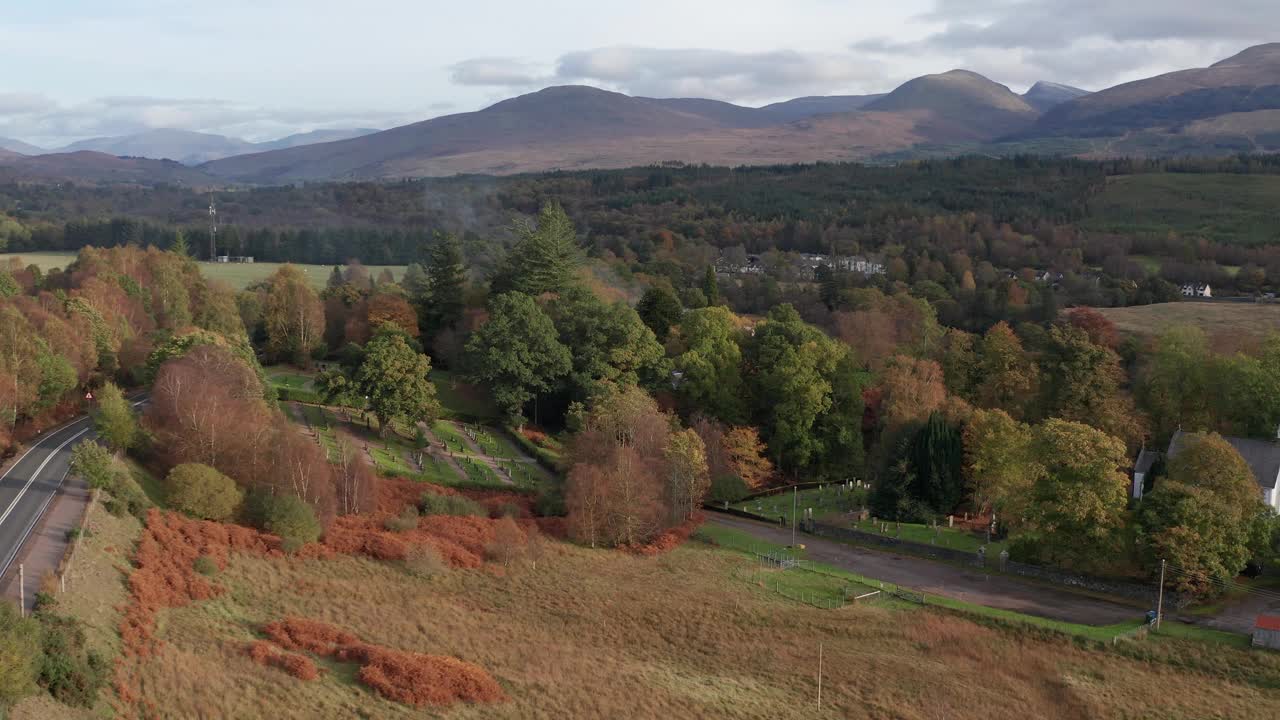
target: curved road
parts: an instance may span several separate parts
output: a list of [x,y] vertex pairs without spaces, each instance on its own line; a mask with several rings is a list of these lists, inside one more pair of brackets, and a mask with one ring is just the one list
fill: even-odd
[[[90,418],[83,416],[39,437],[0,477],[0,578],[5,577],[28,539],[53,500],[69,472],[72,449],[78,441],[94,436]],[[27,578],[28,590],[33,589],[40,578]]]

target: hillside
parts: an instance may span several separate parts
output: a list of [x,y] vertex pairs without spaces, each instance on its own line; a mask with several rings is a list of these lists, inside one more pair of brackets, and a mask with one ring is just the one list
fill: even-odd
[[864,108],[870,103],[882,98],[885,94],[873,94],[869,95],[825,96],[812,96],[797,98],[764,106],[758,109],[778,122],[788,122],[819,115],[855,112]]
[[1044,81],[1038,81],[1025,93],[1021,97],[1031,106],[1042,113],[1053,107],[1090,93],[1081,89],[1066,85]]
[[171,160],[158,160],[136,157],[120,157],[92,151],[67,152],[34,156],[0,156],[0,181],[36,180],[46,182],[116,183],[147,184],[166,183],[202,187],[215,183],[215,179],[195,169]]
[[0,137],[0,149],[14,153],[25,155],[33,155],[48,152],[44,149],[16,139]]
[[378,130],[369,128],[360,128],[356,129],[336,129],[318,130],[290,135],[276,140],[257,143],[253,144],[253,152],[257,152],[289,148],[315,144],[331,142],[358,137],[378,132]]
[[1025,128],[1036,119],[1038,112],[1022,98],[1004,86],[976,73],[964,70],[953,70],[942,74],[925,76],[908,81],[887,95],[865,106],[866,110],[890,112],[917,111],[928,112],[933,116],[934,136],[940,141],[987,140]]
[[1140,130],[1160,130],[1176,133],[1183,124],[1236,113],[1248,113],[1280,109],[1280,42],[1253,47],[1207,68],[1182,70],[1123,84],[1064,103],[1049,110],[1028,131],[1028,135],[1110,136]]

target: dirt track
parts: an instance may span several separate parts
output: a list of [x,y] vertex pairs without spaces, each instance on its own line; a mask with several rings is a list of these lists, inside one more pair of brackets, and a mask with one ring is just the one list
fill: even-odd
[[[1107,625],[1140,618],[1143,612],[1135,607],[1028,583],[1004,576],[987,574],[934,561],[871,550],[806,535],[801,535],[808,559],[928,593],[982,605],[1058,620],[1090,625]],[[763,540],[784,545],[791,543],[791,530],[731,516],[710,514],[709,521],[749,533]]]

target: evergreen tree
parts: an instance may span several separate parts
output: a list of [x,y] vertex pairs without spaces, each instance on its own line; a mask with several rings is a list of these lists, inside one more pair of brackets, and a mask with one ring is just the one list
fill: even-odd
[[333,289],[342,286],[346,281],[342,269],[335,264],[327,282],[327,288]]
[[706,306],[710,307],[719,305],[722,301],[715,269],[713,265],[708,265],[705,271],[701,289],[706,301]]
[[189,247],[185,236],[180,229],[175,234],[174,238],[170,246],[170,251],[185,258],[190,256]]
[[514,290],[535,297],[544,293],[558,293],[570,285],[581,262],[581,254],[573,224],[559,203],[547,203],[542,207],[536,224],[525,221],[516,224],[512,229],[519,238],[508,254],[501,272],[493,279],[492,287],[495,294]]
[[430,338],[443,329],[455,327],[462,317],[465,307],[466,269],[460,243],[453,234],[438,234],[435,244],[431,248],[427,259],[426,280],[421,297],[414,297],[420,302],[424,303],[420,312],[423,332]]
[[506,293],[492,298],[489,307],[490,319],[472,335],[467,345],[471,381],[489,388],[496,402],[514,423],[523,424],[523,407],[539,395],[552,389],[554,382],[571,371],[572,361],[569,350],[559,341],[556,326],[532,298],[521,293]]
[[963,496],[962,459],[962,446],[960,432],[948,424],[940,413],[934,412],[913,439],[908,454],[908,460],[913,470],[911,495],[922,504],[941,514],[950,513],[959,503]]
[[636,306],[636,311],[645,324],[652,330],[659,342],[666,342],[671,327],[679,323],[684,309],[671,286],[663,281],[649,287]]

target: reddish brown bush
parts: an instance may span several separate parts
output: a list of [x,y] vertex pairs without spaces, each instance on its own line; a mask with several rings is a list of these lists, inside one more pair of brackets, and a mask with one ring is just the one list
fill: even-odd
[[300,651],[360,664],[358,679],[364,684],[390,700],[416,706],[446,706],[456,702],[491,703],[505,700],[505,695],[494,679],[482,667],[453,658],[408,652],[364,643],[351,633],[321,622],[292,617],[265,625],[262,633],[284,650]]
[[252,659],[260,665],[277,668],[296,678],[305,681],[316,679],[320,674],[319,669],[311,659],[301,655],[282,652],[271,644],[265,641],[256,641],[249,646],[247,653]]
[[665,553],[675,549],[685,542],[688,538],[702,523],[705,519],[705,514],[699,512],[683,523],[667,530],[656,537],[647,544],[624,548],[639,555],[651,556]]

